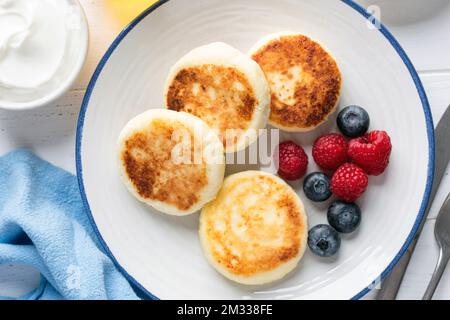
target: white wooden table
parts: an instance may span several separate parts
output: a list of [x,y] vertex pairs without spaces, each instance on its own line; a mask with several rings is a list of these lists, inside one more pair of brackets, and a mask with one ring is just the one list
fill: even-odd
[[[151,0],[80,0],[85,10],[90,26],[90,49],[87,61],[83,71],[73,88],[64,96],[54,103],[35,111],[13,112],[0,111],[0,155],[17,147],[28,147],[45,159],[75,174],[75,157],[74,150],[76,123],[81,102],[90,77],[97,63],[111,42],[133,15]],[[418,70],[428,95],[435,123],[439,120],[445,109],[450,103],[450,0],[357,0],[364,5],[378,5],[381,9],[381,18],[397,38],[409,55]],[[433,230],[436,216],[440,206],[450,189],[450,178],[447,171],[404,280],[399,296],[400,299],[420,299],[431,277],[439,250],[434,240]],[[39,274],[28,267],[2,265],[0,269],[0,296],[17,296],[27,292],[38,285]],[[435,299],[450,299],[450,268],[448,268],[435,295]],[[366,298],[371,299],[375,293],[371,292]]]

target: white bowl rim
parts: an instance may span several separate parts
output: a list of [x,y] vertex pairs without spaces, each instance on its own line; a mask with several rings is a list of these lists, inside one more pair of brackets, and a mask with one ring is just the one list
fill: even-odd
[[[428,147],[428,156],[427,179],[426,186],[419,211],[416,218],[413,226],[408,236],[398,253],[381,274],[373,280],[371,284],[360,291],[350,299],[357,300],[363,297],[380,283],[390,272],[395,266],[407,250],[421,226],[429,200],[434,178],[435,162],[435,148],[434,127],[433,120],[427,96],[418,74],[414,66],[404,50],[389,30],[375,17],[364,8],[352,0],[339,0],[347,5],[361,14],[369,21],[379,28],[378,29],[389,42],[401,58],[410,73],[415,85],[422,104],[427,129]],[[159,0],[144,11],[137,17],[126,27],[122,31],[113,42],[99,63],[90,81],[85,94],[80,111],[77,127],[76,140],[76,169],[78,182],[82,200],[92,226],[104,250],[116,266],[124,275],[127,280],[144,293],[149,298],[155,300],[159,299],[143,286],[122,267],[112,253],[102,236],[96,224],[89,205],[84,186],[83,177],[83,171],[81,157],[81,147],[84,121],[89,102],[96,83],[104,67],[112,54],[125,37],[146,17],[161,6],[171,0]]]
[[76,4],[80,8],[82,25],[83,23],[82,46],[80,52],[78,56],[78,60],[75,66],[67,79],[59,86],[53,91],[49,94],[42,98],[27,102],[18,102],[10,103],[6,102],[0,103],[0,109],[13,111],[26,110],[30,110],[38,108],[47,105],[61,97],[65,93],[69,90],[69,89],[74,83],[78,77],[85,63],[87,56],[89,44],[89,30],[86,15],[82,6],[78,0],[68,0]]

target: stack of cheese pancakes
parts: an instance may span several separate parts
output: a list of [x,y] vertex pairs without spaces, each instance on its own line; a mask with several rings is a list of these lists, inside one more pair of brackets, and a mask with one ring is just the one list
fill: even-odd
[[[305,250],[307,234],[307,217],[302,201],[290,186],[275,175],[258,171],[239,172],[224,179],[225,165],[224,154],[242,150],[257,139],[259,130],[270,124],[285,131],[294,132],[310,131],[325,121],[336,109],[340,95],[342,79],[338,66],[332,56],[318,43],[303,35],[285,32],[262,38],[247,55],[224,43],[214,43],[196,48],[181,58],[170,70],[164,91],[166,108],[150,110],[132,119],[121,132],[118,147],[119,169],[125,185],[136,198],[162,212],[174,215],[188,215],[200,210],[200,239],[206,258],[217,271],[231,280],[248,285],[258,285],[280,279],[296,267]],[[201,148],[197,148],[198,143],[181,144],[181,149],[191,150],[180,161],[174,158],[174,152],[184,140],[201,142]],[[177,137],[178,132],[184,133]]]

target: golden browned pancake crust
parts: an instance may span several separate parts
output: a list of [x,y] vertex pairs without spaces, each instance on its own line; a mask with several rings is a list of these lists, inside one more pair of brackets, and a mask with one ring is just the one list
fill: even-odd
[[[285,35],[273,40],[253,54],[252,58],[259,64],[267,76],[272,93],[270,121],[274,124],[278,124],[287,128],[309,128],[317,126],[325,120],[329,114],[333,112],[339,99],[342,79],[341,74],[335,60],[317,43],[304,35]],[[278,92],[274,90],[275,84],[273,74],[278,74],[278,79],[293,80],[295,86],[286,99],[280,100]],[[294,79],[290,70],[300,67],[300,79]]]
[[[223,187],[217,198],[206,206],[202,213],[202,222],[206,231],[205,237],[208,241],[209,248],[213,259],[231,273],[240,276],[248,277],[262,272],[271,271],[290,260],[298,256],[302,245],[302,236],[306,230],[306,226],[301,218],[302,210],[294,193],[286,191],[287,186],[276,182],[273,178],[263,175],[259,175],[240,179]],[[226,193],[232,193],[232,198],[226,199]]]
[[[180,70],[170,85],[166,99],[166,103],[169,109],[177,111],[182,111],[190,113],[204,120],[211,128],[220,130],[225,147],[227,143],[225,134],[227,129],[236,129],[246,130],[252,120],[253,112],[258,104],[258,102],[251,86],[245,75],[235,68],[227,67],[217,65],[208,64],[187,68]],[[228,141],[233,144],[238,140],[239,135],[237,133],[230,136],[235,141]]]
[[[176,206],[179,210],[188,210],[198,201],[201,190],[207,185],[208,181],[206,173],[206,165],[204,161],[200,161],[194,162],[194,147],[192,147],[191,154],[191,164],[176,164],[172,159],[172,150],[180,141],[172,138],[175,130],[182,130],[187,133],[191,131],[181,123],[175,122],[170,123],[158,120],[154,120],[149,125],[146,130],[142,130],[129,137],[125,142],[121,154],[122,161],[125,167],[126,173],[140,196],[145,199],[156,200]],[[191,134],[191,141],[194,141],[194,136]]]

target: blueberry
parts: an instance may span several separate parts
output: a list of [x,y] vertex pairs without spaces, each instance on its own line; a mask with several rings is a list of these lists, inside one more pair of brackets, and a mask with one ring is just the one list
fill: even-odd
[[314,227],[309,231],[308,236],[308,245],[312,252],[317,255],[323,257],[328,257],[332,256],[337,253],[340,247],[341,241],[339,233],[329,225],[321,224]]
[[358,205],[354,203],[348,203],[341,201],[336,201],[329,207],[327,215],[329,224],[335,229],[339,232],[344,233],[350,233],[356,230],[360,224],[361,220],[361,211]]
[[304,180],[303,189],[306,196],[311,200],[317,202],[322,202],[330,198],[332,194],[330,190],[330,179],[324,174],[320,172],[315,172],[317,173],[312,173],[307,176]]
[[353,138],[354,137],[359,137],[363,135],[368,131],[370,123],[369,115],[366,110],[361,107],[357,106],[348,106],[343,109],[338,115],[337,120],[337,124],[340,130],[345,136]]

